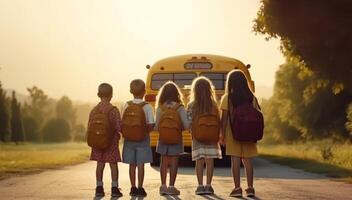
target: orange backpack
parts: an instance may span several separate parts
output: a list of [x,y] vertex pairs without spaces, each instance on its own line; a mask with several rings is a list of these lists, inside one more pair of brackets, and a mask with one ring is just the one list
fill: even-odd
[[219,113],[215,105],[212,109],[211,113],[207,113],[195,116],[194,120],[193,120],[191,129],[192,135],[196,140],[202,143],[207,144],[216,144],[219,140],[220,124],[220,120]]
[[182,141],[182,123],[181,119],[177,110],[181,106],[180,104],[176,104],[175,106],[169,107],[162,105],[160,106],[161,110],[161,113],[159,122],[158,126],[159,136],[160,141],[165,144],[169,145],[176,144],[180,144]]
[[125,140],[130,141],[138,142],[142,141],[146,138],[147,134],[147,128],[145,114],[143,107],[148,103],[144,102],[138,104],[131,101],[130,101],[126,103],[128,104],[128,105],[123,114],[122,121],[122,127],[121,125],[122,134]]
[[113,133],[114,133],[113,126],[110,121],[109,119],[109,115],[112,110],[117,107],[111,107],[106,114],[100,111],[91,116],[90,119],[87,130],[87,142],[89,146],[95,148],[100,149],[102,150],[107,148],[111,145]]

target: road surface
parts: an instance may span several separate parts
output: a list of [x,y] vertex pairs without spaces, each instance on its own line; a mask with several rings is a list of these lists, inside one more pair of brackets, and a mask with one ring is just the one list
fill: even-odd
[[[282,200],[291,199],[317,199],[321,200],[352,199],[352,184],[335,181],[323,176],[309,173],[283,166],[271,163],[262,159],[255,159],[255,186],[257,194],[257,199],[278,199]],[[46,171],[41,173],[16,177],[0,181],[0,199],[8,200],[17,199],[94,199],[95,177],[95,162],[88,162],[79,165],[66,167],[59,169]],[[181,191],[181,195],[177,197],[168,196],[161,197],[158,193],[160,182],[158,168],[153,168],[146,164],[145,186],[148,196],[144,199],[215,199],[213,200],[232,199],[228,196],[233,186],[229,168],[216,168],[213,183],[216,195],[212,196],[195,196],[194,192],[197,186],[193,168],[181,168],[177,178],[176,185]],[[128,166],[124,164],[119,164],[120,176],[120,186],[124,195],[121,199],[132,199],[128,195],[130,186],[128,176]],[[110,199],[110,171],[108,166],[106,166],[104,181],[106,193],[105,199]],[[245,178],[242,174],[242,187],[245,188]]]

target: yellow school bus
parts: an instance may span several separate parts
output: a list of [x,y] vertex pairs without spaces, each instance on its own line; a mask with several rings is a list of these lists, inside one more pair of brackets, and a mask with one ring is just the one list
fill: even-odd
[[[236,59],[224,56],[205,54],[189,54],[185,55],[182,55],[165,58],[158,61],[151,66],[147,65],[148,73],[146,80],[146,93],[145,100],[155,106],[156,95],[163,84],[169,81],[175,82],[180,88],[184,96],[184,103],[187,105],[192,82],[196,77],[203,76],[209,78],[212,82],[216,90],[216,94],[219,100],[224,93],[225,85],[228,72],[234,69],[239,69],[243,71],[247,78],[250,87],[254,92],[254,83],[252,80],[248,69],[251,65],[246,65]],[[151,145],[154,153],[152,165],[159,165],[159,156],[155,154],[155,150],[159,136],[157,131],[153,131],[150,135],[151,139]],[[183,131],[183,140],[185,152],[191,152],[191,147],[192,141],[190,133],[187,131]]]

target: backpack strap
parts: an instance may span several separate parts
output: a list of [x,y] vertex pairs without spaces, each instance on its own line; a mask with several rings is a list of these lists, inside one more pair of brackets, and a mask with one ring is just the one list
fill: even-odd
[[176,103],[175,105],[170,108],[177,111],[179,108],[180,107],[183,105],[179,103]]

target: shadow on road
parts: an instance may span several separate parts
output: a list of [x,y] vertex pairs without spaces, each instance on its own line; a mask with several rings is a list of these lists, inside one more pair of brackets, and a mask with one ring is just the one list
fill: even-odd
[[[316,174],[309,173],[304,171],[273,163],[265,159],[261,158],[254,158],[253,161],[255,178],[263,178],[286,179],[328,179],[325,176]],[[230,177],[232,176],[231,172],[231,168],[227,167],[228,168],[220,167],[215,167],[214,174],[215,177]],[[195,175],[194,167],[179,167],[178,174],[183,175]],[[241,172],[241,176],[244,177],[244,169],[242,166]],[[159,167],[152,167],[154,170],[159,171]]]

